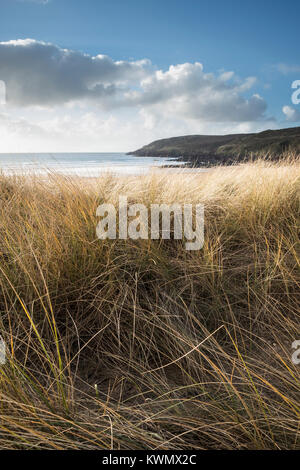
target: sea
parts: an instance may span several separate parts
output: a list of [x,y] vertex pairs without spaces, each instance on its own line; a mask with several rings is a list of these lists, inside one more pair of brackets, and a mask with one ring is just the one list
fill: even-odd
[[108,173],[118,175],[126,174],[133,175],[147,174],[154,168],[166,165],[174,165],[180,167],[183,163],[170,158],[148,157],[143,157],[124,154],[126,153],[105,153],[26,153],[22,154],[4,153],[0,154],[0,172],[7,174],[36,174],[59,173],[67,175],[74,175],[82,177],[97,177]]

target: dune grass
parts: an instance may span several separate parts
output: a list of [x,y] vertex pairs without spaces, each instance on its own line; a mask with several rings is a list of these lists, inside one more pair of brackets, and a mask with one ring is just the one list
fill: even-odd
[[[115,178],[109,175],[91,181],[54,175],[48,178],[12,176],[0,176],[0,333],[7,344],[7,363],[0,367],[0,449],[300,449],[300,366],[292,363],[292,341],[300,339],[299,316],[299,243],[300,171],[299,159],[289,158],[277,163],[262,160],[237,166],[211,169],[208,173],[186,173],[179,175],[157,172],[147,176]],[[96,207],[103,202],[117,203],[120,194],[137,203],[205,203],[205,242],[202,250],[187,252],[181,240],[113,240],[101,241],[96,238]]]

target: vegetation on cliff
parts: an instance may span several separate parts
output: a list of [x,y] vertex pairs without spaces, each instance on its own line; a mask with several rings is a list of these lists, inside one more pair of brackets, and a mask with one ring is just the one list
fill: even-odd
[[237,161],[241,161],[249,157],[261,157],[268,154],[271,157],[276,159],[286,152],[300,153],[300,127],[294,128],[275,130],[268,130],[260,133],[244,134],[236,134],[220,136],[206,135],[194,135],[170,138],[158,140],[130,153],[131,155],[146,156],[175,157],[190,162],[197,165],[206,164],[227,164]]

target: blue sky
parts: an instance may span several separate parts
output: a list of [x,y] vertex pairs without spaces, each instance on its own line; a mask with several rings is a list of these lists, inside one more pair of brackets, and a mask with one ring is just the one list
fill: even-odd
[[[0,122],[5,132],[7,149],[19,151],[15,146],[25,146],[28,151],[45,149],[64,150],[127,150],[161,137],[193,133],[210,133],[246,132],[299,125],[300,110],[291,101],[291,83],[300,78],[299,35],[300,3],[296,1],[269,0],[257,1],[143,0],[48,0],[0,0],[0,78],[7,83],[7,105],[1,116]],[[79,128],[80,143],[71,135]],[[42,82],[49,91],[39,91]],[[77,84],[71,70],[81,79]],[[48,69],[48,60],[50,69],[46,77],[41,72]],[[29,38],[35,42],[15,42]],[[69,63],[62,72],[61,63]],[[102,59],[103,55],[108,56],[110,63]],[[97,71],[93,70],[97,56]],[[91,67],[91,77],[85,71]],[[53,56],[59,57],[55,66]],[[58,146],[53,145],[54,135]],[[70,50],[75,53],[70,60]],[[32,92],[34,81],[36,94]],[[50,50],[49,44],[56,47]]]

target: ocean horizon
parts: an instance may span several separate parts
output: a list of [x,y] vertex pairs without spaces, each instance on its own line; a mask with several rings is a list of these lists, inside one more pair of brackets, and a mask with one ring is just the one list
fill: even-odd
[[118,152],[76,152],[72,153],[0,153],[0,170],[5,174],[34,174],[61,173],[67,175],[72,175],[86,177],[92,177],[99,176],[104,173],[123,174],[135,175],[142,174],[146,174],[154,167],[161,167],[167,164],[178,165],[179,167],[182,163],[173,158],[157,157],[141,157]]

